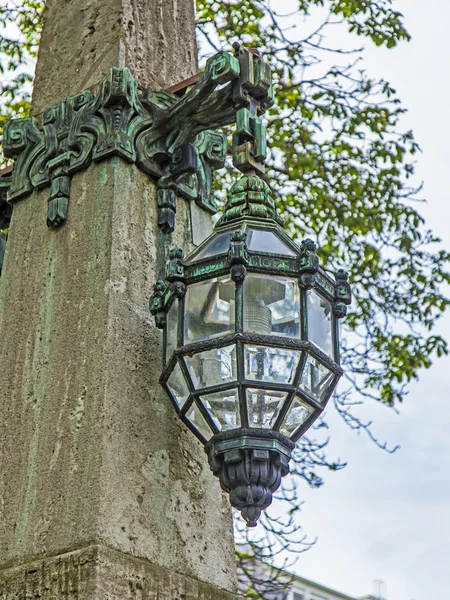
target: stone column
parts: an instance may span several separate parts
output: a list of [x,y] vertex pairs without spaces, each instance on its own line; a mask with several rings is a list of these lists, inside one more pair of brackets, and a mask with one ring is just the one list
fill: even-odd
[[[178,199],[175,233],[165,235],[157,228],[156,182],[135,166],[115,156],[89,166],[72,177],[68,219],[58,230],[46,227],[48,188],[35,191],[14,205],[0,289],[0,598],[159,599],[233,599],[235,572],[230,508],[208,466],[202,446],[179,420],[158,382],[161,365],[161,335],[148,311],[148,301],[171,244],[189,248],[191,238],[188,202]],[[128,67],[141,85],[167,86],[196,72],[193,0],[47,0],[32,112],[39,117],[44,108],[97,83],[113,66]]]

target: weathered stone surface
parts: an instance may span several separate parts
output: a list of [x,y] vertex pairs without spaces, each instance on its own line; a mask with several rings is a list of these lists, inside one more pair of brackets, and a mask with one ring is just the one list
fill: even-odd
[[38,561],[0,572],[0,600],[39,598],[43,600],[121,600],[125,599],[142,600],[234,600],[235,596],[225,591],[199,581],[153,565],[143,560],[135,559],[122,553],[99,546],[92,546],[84,549]]
[[168,398],[157,382],[161,364],[161,335],[147,309],[155,280],[161,276],[169,245],[189,247],[188,204],[179,201],[175,234],[171,237],[158,232],[155,186],[146,175],[118,158],[95,164],[72,180],[72,204],[67,223],[59,232],[46,228],[47,191],[37,192],[15,205],[0,287],[0,539],[0,566],[9,566],[97,543],[149,560],[156,565],[232,590],[235,570],[229,506],[207,464],[202,446],[177,418]]
[[44,16],[44,23],[33,95],[32,114],[36,115],[42,112],[46,107],[59,102],[68,96],[97,84],[111,67],[128,67],[142,86],[158,88],[167,87],[192,75],[197,71],[194,12],[194,0],[64,0],[64,10],[61,10],[61,0],[47,0]]

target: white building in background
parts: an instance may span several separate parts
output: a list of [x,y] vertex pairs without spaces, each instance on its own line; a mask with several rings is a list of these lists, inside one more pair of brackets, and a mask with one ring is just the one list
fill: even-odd
[[292,578],[289,591],[283,595],[279,595],[279,600],[387,600],[378,596],[368,595],[361,598],[357,598],[338,591],[334,590],[316,582],[307,579],[302,577],[293,575]]
[[375,595],[370,594],[362,597],[351,596],[300,576],[295,575],[289,572],[271,567],[267,563],[246,557],[238,561],[239,585],[242,596],[250,598],[249,589],[254,588],[267,600],[387,600],[385,585],[383,581],[376,581],[379,592]]

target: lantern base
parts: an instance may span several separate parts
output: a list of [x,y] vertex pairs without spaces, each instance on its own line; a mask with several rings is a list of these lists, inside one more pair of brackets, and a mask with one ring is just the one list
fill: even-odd
[[231,505],[240,511],[248,527],[255,527],[262,510],[266,509],[271,503],[273,494],[279,487],[281,480],[289,471],[288,464],[295,444],[279,432],[265,429],[246,429],[235,429],[216,434],[212,437],[205,447],[211,469],[219,479],[222,489],[229,493]]

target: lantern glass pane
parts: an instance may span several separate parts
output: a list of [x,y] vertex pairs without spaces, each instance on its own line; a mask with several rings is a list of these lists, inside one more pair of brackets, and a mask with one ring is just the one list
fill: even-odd
[[278,254],[288,256],[295,256],[296,252],[287,245],[275,232],[266,230],[249,228],[247,233],[246,242],[248,250],[253,252]]
[[254,333],[292,337],[300,337],[300,305],[299,290],[297,280],[291,278],[249,274],[244,280],[244,331]]
[[214,236],[203,243],[203,247],[200,247],[197,254],[191,258],[188,258],[187,263],[190,264],[214,256],[225,254],[229,250],[230,242],[230,232],[228,231]]
[[194,402],[187,412],[185,416],[190,422],[201,434],[207,441],[212,437],[213,433],[211,429],[196,403]]
[[272,428],[277,418],[283,404],[288,394],[286,393],[261,389],[247,389],[247,404],[249,423],[249,427],[262,428]]
[[314,357],[308,355],[305,366],[303,370],[299,386],[303,390],[310,394],[315,400],[322,401],[333,384],[334,378],[334,374],[330,370]]
[[239,406],[238,391],[235,389],[225,391],[201,396],[200,400],[212,418],[219,430],[223,431],[240,427],[241,425]]
[[166,363],[169,361],[173,351],[177,348],[178,334],[179,303],[178,298],[176,298],[172,304],[167,314],[166,329]]
[[286,415],[280,428],[280,432],[288,437],[292,435],[297,429],[301,425],[311,416],[314,411],[312,407],[307,404],[296,395]]
[[179,408],[183,406],[189,395],[189,389],[184,376],[180,367],[179,363],[177,362],[170,376],[167,381],[167,385],[171,393]]
[[300,352],[287,349],[262,346],[254,346],[246,345],[244,350],[245,362],[245,378],[268,382],[289,384],[293,383],[294,378],[300,355]]
[[236,380],[236,348],[234,344],[229,346],[197,353],[191,356],[186,355],[184,359],[192,379],[195,389],[199,389],[230,382]]
[[307,290],[308,319],[308,339],[322,349],[328,356],[333,357],[332,332],[332,307],[330,303],[313,290]]
[[188,286],[185,298],[185,320],[184,343],[186,344],[216,337],[230,333],[234,331],[235,311],[235,286],[229,275],[193,284]]

